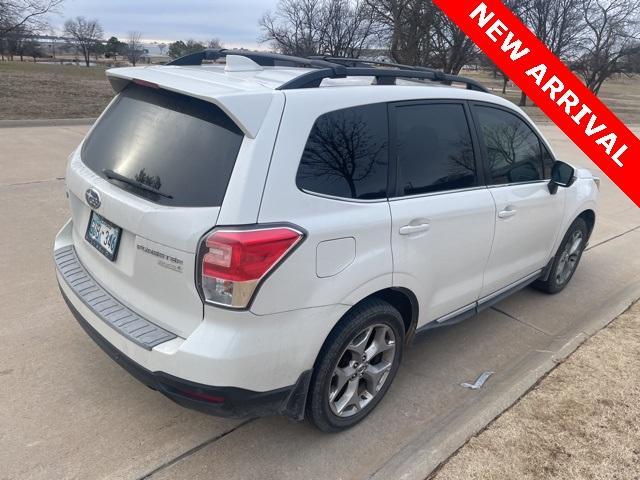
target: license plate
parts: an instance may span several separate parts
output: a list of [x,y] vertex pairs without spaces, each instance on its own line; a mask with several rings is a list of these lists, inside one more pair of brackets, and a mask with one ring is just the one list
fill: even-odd
[[107,258],[112,261],[116,260],[122,229],[95,212],[92,211],[86,233],[85,239]]

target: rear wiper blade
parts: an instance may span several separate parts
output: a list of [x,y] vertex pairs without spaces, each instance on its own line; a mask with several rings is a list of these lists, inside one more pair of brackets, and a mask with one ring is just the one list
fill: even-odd
[[138,181],[119,174],[111,169],[105,169],[102,171],[107,178],[117,180],[140,189],[166,198],[173,199],[173,195],[166,194],[161,192]]

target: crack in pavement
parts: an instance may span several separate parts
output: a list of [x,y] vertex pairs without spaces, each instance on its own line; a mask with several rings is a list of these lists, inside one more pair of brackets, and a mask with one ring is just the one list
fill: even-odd
[[536,326],[518,318],[494,306],[493,305],[490,309],[500,313],[512,319],[545,335],[546,336],[552,337],[553,335]]
[[639,225],[619,234],[604,240],[596,244],[588,246],[585,250],[585,251],[589,251],[597,247],[628,234],[640,229],[640,225]]
[[[85,125],[69,125],[67,126],[61,126],[60,129],[65,131],[68,132],[84,137],[87,135],[87,132],[79,132],[73,129],[76,128],[81,127],[85,127]],[[92,125],[86,125],[86,127],[90,127]]]
[[21,186],[37,184],[48,183],[63,181],[65,180],[65,177],[57,177],[53,179],[36,180],[23,182],[9,183],[4,183],[0,184],[0,187],[6,187]]
[[145,480],[149,479],[154,475],[188,457],[221,439],[253,421],[257,420],[257,418],[251,418],[242,422],[233,428],[215,436],[195,446],[170,460],[160,465],[149,472],[137,478],[137,480]]

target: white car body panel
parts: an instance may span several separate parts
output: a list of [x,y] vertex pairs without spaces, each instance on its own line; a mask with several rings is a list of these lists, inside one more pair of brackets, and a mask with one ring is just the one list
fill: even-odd
[[[554,248],[564,214],[566,191],[560,188],[554,196],[550,194],[547,181],[514,185],[504,185],[488,188],[496,204],[495,231],[491,255],[486,267],[481,297],[489,295],[546,266],[554,252]],[[514,216],[501,218],[501,214]]]
[[245,137],[235,164],[233,174],[230,179],[217,223],[224,225],[236,225],[257,223],[260,205],[272,155],[274,140],[277,134],[285,102],[284,94],[276,93],[266,114],[263,127],[254,139]]
[[[428,195],[419,197],[394,199],[390,202],[393,221],[391,234],[393,246],[394,270],[393,285],[405,287],[416,294],[420,307],[419,327],[477,301],[483,285],[483,273],[489,257],[494,231],[495,204],[491,195],[485,187],[465,191]],[[400,229],[413,223],[428,224],[428,230],[414,234],[402,235]]]
[[[286,93],[287,101],[272,159],[259,216],[259,223],[290,222],[304,229],[309,234],[304,242],[288,260],[276,270],[262,287],[252,306],[252,311],[260,314],[271,313],[275,311],[335,304],[353,305],[366,295],[392,286],[392,261],[390,237],[379,232],[389,232],[391,223],[389,204],[385,201],[345,201],[302,192],[296,185],[295,179],[301,157],[310,131],[317,117],[326,112],[358,104],[358,98],[353,96],[347,100],[348,93],[340,90],[337,100],[334,95],[325,95],[313,101],[295,91]],[[352,262],[337,275],[321,278],[316,275],[317,249],[320,243],[349,237],[354,238],[356,255]],[[293,288],[299,290],[304,295],[289,295]]]

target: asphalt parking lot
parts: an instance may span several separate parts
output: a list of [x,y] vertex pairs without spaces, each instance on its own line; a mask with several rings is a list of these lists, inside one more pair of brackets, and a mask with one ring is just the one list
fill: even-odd
[[[54,235],[69,215],[63,177],[67,157],[89,127],[68,125],[53,127],[0,128],[0,312],[0,478],[148,478],[231,479],[262,478],[421,478],[523,393],[559,359],[571,352],[582,340],[610,321],[640,296],[640,210],[603,176],[600,210],[592,241],[570,286],[558,296],[548,296],[528,288],[466,323],[422,335],[406,354],[404,364],[386,399],[366,421],[343,434],[329,435],[318,432],[307,423],[297,423],[281,417],[240,421],[221,419],[185,410],[138,383],[104,354],[78,326],[59,295],[50,253]],[[597,170],[554,126],[542,127],[560,158]],[[496,372],[481,390],[471,391],[460,386],[488,370]]]

